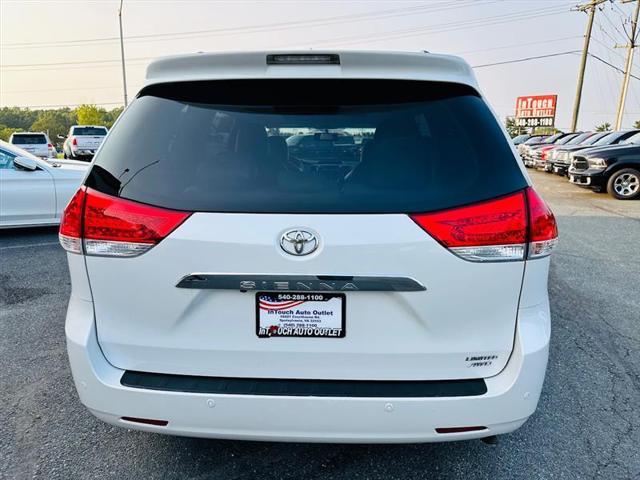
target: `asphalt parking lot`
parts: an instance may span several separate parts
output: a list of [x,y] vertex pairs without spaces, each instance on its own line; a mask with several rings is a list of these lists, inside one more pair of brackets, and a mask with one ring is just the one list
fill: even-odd
[[531,171],[537,189],[554,209],[560,228],[560,245],[553,258],[550,283],[553,323],[552,349],[546,382],[537,413],[521,430],[502,438],[497,446],[487,446],[479,441],[416,445],[310,445],[223,441],[170,437],[124,430],[100,423],[79,404],[67,363],[64,338],[64,317],[70,286],[64,251],[58,246],[56,229],[0,230],[0,478],[59,478],[63,479],[128,478],[204,479],[295,478],[318,479],[476,478],[513,479],[640,478],[640,256],[640,201],[624,202],[572,186],[564,178]]

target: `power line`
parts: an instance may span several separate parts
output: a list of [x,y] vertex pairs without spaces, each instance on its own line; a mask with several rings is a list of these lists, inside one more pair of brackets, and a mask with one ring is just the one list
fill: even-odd
[[[26,64],[1,65],[4,68],[30,67],[53,66],[78,65],[91,64],[100,64],[105,63],[120,62],[122,59],[114,59],[112,60],[95,60],[85,61],[63,62],[46,63]],[[134,61],[150,60],[158,57],[139,57],[135,58],[132,58],[129,60]]]
[[[31,69],[31,67],[51,67],[75,65],[88,65],[97,64],[116,63],[122,61],[119,59],[110,59],[108,60],[95,60],[85,61],[63,62],[46,63],[24,64],[18,64],[2,65],[3,68],[17,69],[12,71],[19,71],[23,69],[18,67],[24,67],[24,70]],[[567,37],[563,37],[540,41],[507,45],[508,46],[503,46],[474,50],[458,52],[453,53],[457,55],[512,48],[550,43],[564,40],[582,38],[582,36],[569,36]],[[126,63],[152,60],[158,57],[138,57],[129,59]],[[39,70],[39,68],[32,68],[35,70]]]
[[[344,43],[345,39],[351,43],[360,43],[364,41],[370,41],[371,36],[375,36],[374,41],[392,38],[399,38],[427,33],[439,33],[477,27],[489,26],[557,14],[567,10],[563,7],[549,7],[541,9],[537,9],[486,17],[464,21],[448,22],[429,26],[406,29],[401,29],[384,33],[350,36],[334,39],[328,43]],[[61,62],[38,64],[24,64],[4,65],[3,68],[9,72],[46,70],[59,66],[74,65],[91,65],[84,68],[112,67],[116,65],[105,65],[103,64],[120,62],[119,58],[112,60],[85,61],[75,62]],[[139,57],[131,60],[128,64],[149,60],[155,57]],[[320,45],[328,42],[319,41]]]
[[560,52],[549,54],[528,57],[498,62],[491,63],[472,66],[472,68],[482,68],[501,65],[524,62],[534,60],[546,58],[562,56],[581,52],[578,50],[572,50],[570,51]]
[[[183,38],[191,38],[201,36],[211,36],[247,33],[256,33],[265,31],[307,27],[381,19],[441,11],[469,6],[472,2],[463,4],[460,2],[446,1],[433,4],[382,10],[375,12],[344,15],[327,17],[316,19],[241,26],[189,31],[139,35],[134,35],[123,38],[127,43],[140,41],[173,40]],[[84,46],[91,44],[114,43],[119,41],[119,37],[105,37],[97,38],[65,40],[42,42],[5,43],[2,47],[6,49],[75,46]],[[441,8],[432,8],[441,6]]]
[[[33,105],[19,106],[15,106],[18,108],[54,108],[73,107],[77,107],[88,103],[86,102],[82,102],[84,103],[66,104]],[[122,105],[122,101],[117,101],[113,102],[95,102],[90,104],[99,106],[106,105]],[[6,106],[0,106],[0,108],[4,108]]]
[[402,29],[384,33],[378,32],[366,35],[359,35],[335,38],[327,42],[314,42],[323,45],[346,45],[367,42],[376,42],[384,40],[404,38],[417,35],[441,33],[473,28],[490,26],[548,16],[570,11],[562,7],[546,7],[548,8],[536,9],[463,21],[456,21],[422,27],[417,27],[406,29]]
[[[34,93],[43,93],[42,89],[32,89],[30,90],[16,90],[2,91],[3,94]],[[82,91],[89,90],[95,90],[116,89],[120,89],[122,86],[98,86],[94,87],[82,87]],[[64,88],[54,88],[46,89],[44,92],[53,92],[72,91],[76,91],[79,89],[76,87],[66,87]]]
[[473,50],[454,52],[454,54],[459,55],[466,54],[483,52],[487,51],[505,49],[528,46],[537,45],[543,44],[572,39],[583,38],[583,35],[577,35],[573,36],[570,36],[551,39],[526,43],[521,43],[495,47]]
[[[594,54],[590,53],[589,52],[589,56],[607,65],[617,71],[623,74],[626,72],[622,69],[608,62]],[[630,74],[630,78],[631,77],[635,79],[640,80],[640,77],[636,76],[637,75]]]

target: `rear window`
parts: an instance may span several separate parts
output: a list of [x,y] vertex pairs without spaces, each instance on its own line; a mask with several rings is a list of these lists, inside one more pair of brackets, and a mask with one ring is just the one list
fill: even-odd
[[482,99],[469,87],[446,83],[362,80],[250,80],[179,83],[147,87],[129,107],[104,143],[87,180],[87,185],[109,194],[163,207],[192,211],[278,213],[404,213],[432,211],[488,199],[524,188],[526,183],[502,130]]
[[44,134],[14,134],[11,141],[12,144],[23,145],[44,144],[48,143],[46,138]]
[[73,130],[72,135],[79,136],[105,136],[107,132],[106,128],[102,127],[74,127]]

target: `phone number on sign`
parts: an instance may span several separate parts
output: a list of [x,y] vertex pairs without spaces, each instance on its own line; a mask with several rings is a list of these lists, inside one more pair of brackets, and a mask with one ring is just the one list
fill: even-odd
[[291,300],[302,301],[320,301],[324,300],[324,295],[320,294],[277,294],[276,298],[279,301]]

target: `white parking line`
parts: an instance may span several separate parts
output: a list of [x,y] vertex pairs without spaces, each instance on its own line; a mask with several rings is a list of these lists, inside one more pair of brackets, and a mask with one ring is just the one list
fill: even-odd
[[59,242],[47,242],[45,243],[38,243],[22,245],[11,245],[13,246],[0,247],[0,250],[16,249],[21,248],[38,247],[55,245],[59,245]]

